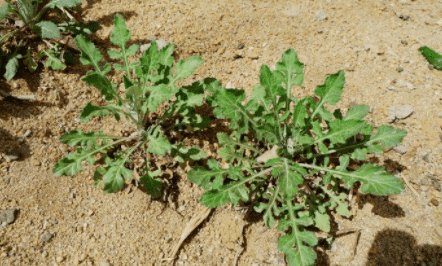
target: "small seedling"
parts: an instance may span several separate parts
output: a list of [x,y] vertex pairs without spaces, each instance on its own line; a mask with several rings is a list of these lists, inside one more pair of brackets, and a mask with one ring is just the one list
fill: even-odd
[[205,189],[200,202],[207,207],[213,208],[229,204],[237,205],[243,202],[253,202],[255,211],[263,213],[264,223],[271,228],[277,223],[277,228],[287,234],[279,238],[278,249],[284,253],[290,265],[298,266],[313,265],[316,259],[316,254],[313,248],[319,241],[313,232],[316,228],[325,232],[330,232],[330,216],[332,212],[348,217],[352,216],[347,202],[349,190],[354,188],[355,183],[361,182],[360,192],[382,196],[402,193],[404,186],[400,179],[387,173],[383,167],[370,163],[364,163],[368,154],[381,155],[384,150],[399,144],[406,135],[406,131],[383,125],[376,129],[362,119],[369,113],[369,105],[358,105],[351,108],[345,114],[338,109],[333,112],[326,109],[326,105],[336,105],[340,100],[345,81],[344,71],[340,71],[327,77],[324,84],[317,87],[315,91],[315,99],[309,96],[302,99],[294,99],[291,94],[293,86],[301,86],[304,78],[304,64],[299,61],[296,52],[290,48],[282,56],[282,61],[276,64],[276,70],[272,71],[265,65],[261,67],[260,86],[254,86],[250,101],[243,105],[246,91],[238,89],[225,89],[216,80],[205,88],[213,94],[206,100],[214,107],[213,114],[218,118],[230,118],[231,135],[221,131],[217,136],[218,141],[222,146],[217,153],[227,166],[221,167],[219,162],[213,159],[209,159],[206,167],[198,167],[188,172],[188,178],[194,183]]
[[[83,0],[51,0],[45,5],[41,7],[42,0],[17,0],[13,3],[9,0],[4,5],[0,7],[0,19],[2,30],[0,33],[0,45],[4,45],[5,50],[0,50],[1,65],[7,69],[3,77],[8,80],[12,79],[16,74],[19,64],[19,59],[24,59],[23,61],[31,72],[35,71],[38,66],[38,60],[48,56],[45,66],[53,68],[55,70],[62,70],[66,68],[66,62],[73,63],[73,56],[68,49],[63,49],[58,45],[54,45],[46,41],[46,39],[55,40],[59,42],[63,34],[91,34],[97,31],[99,26],[96,22],[80,23],[72,21],[73,17],[64,8],[74,8],[80,4]],[[51,48],[37,53],[31,49],[33,40],[37,37],[43,39]],[[42,20],[43,16],[50,10],[59,14],[52,20]]]
[[[65,134],[60,138],[62,142],[76,147],[76,154],[69,154],[54,165],[53,172],[58,175],[73,175],[83,169],[82,162],[86,161],[90,164],[97,162],[92,158],[98,154],[102,154],[106,167],[100,167],[94,172],[95,186],[103,186],[105,192],[109,193],[121,190],[125,183],[124,179],[131,179],[134,175],[134,171],[130,169],[131,155],[135,153],[149,153],[154,156],[164,156],[169,155],[183,164],[186,159],[197,160],[206,157],[205,153],[196,146],[190,147],[184,147],[184,143],[171,143],[164,133],[176,130],[189,131],[200,129],[208,125],[208,118],[197,114],[194,107],[202,105],[204,96],[203,86],[205,82],[195,82],[191,85],[180,88],[175,83],[183,80],[190,76],[203,62],[202,57],[193,57],[186,60],[180,60],[176,65],[174,74],[172,70],[174,45],[170,44],[158,51],[156,42],[152,41],[151,46],[144,53],[138,62],[129,63],[128,57],[135,55],[139,48],[137,44],[126,47],[131,35],[121,15],[116,15],[114,21],[114,29],[110,38],[111,42],[121,50],[109,49],[108,54],[113,59],[121,59],[125,64],[113,64],[114,69],[121,71],[125,73],[122,77],[124,88],[124,98],[116,90],[118,84],[110,81],[107,77],[112,68],[110,63],[101,64],[103,57],[99,50],[88,39],[81,35],[77,36],[75,41],[81,52],[80,61],[85,65],[93,65],[95,70],[87,73],[82,79],[86,83],[97,88],[101,93],[106,101],[106,105],[97,106],[89,102],[84,108],[80,116],[81,122],[87,122],[92,118],[98,116],[114,116],[117,121],[123,116],[133,122],[132,135],[125,137],[107,135],[102,132],[91,132],[85,133],[75,130]],[[161,195],[162,183],[157,177],[161,174],[161,169],[151,170],[149,160],[145,159],[145,167],[140,170],[144,172],[139,181],[152,196],[157,197]],[[158,119],[152,119],[150,115],[165,104],[169,105]],[[164,122],[169,118],[174,118],[174,124],[166,128]]]
[[419,48],[419,51],[432,66],[437,70],[442,71],[442,55],[441,55],[435,51],[430,48],[426,46]]

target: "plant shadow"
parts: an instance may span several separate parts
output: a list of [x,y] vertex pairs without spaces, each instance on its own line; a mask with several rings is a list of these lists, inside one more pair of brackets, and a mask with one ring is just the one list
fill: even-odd
[[[8,99],[10,97],[5,97],[7,98],[0,99],[0,120],[8,121],[9,117],[13,115],[21,119],[21,120],[28,119],[34,116],[41,114],[40,106],[53,106],[54,104],[46,102],[39,101],[35,101],[19,100],[14,98]],[[27,143],[27,138],[23,138],[23,136],[12,136],[9,130],[5,128],[0,128],[0,154],[3,154],[7,156],[11,156],[16,158],[15,160],[21,161],[31,156],[30,146]],[[32,131],[30,136],[32,139]],[[23,131],[22,134],[26,134]]]
[[422,245],[418,245],[416,239],[410,234],[406,232],[398,230],[387,229],[378,233],[369,251],[367,262],[364,266],[370,266],[387,265],[391,266],[416,265],[424,265],[431,266],[442,265],[442,246],[432,245],[426,244]]

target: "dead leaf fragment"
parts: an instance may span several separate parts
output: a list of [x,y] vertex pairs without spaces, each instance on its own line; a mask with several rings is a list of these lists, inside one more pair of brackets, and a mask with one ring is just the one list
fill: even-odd
[[276,144],[272,149],[265,152],[257,158],[257,161],[261,163],[266,163],[268,160],[273,159],[278,157],[277,152],[278,147]]

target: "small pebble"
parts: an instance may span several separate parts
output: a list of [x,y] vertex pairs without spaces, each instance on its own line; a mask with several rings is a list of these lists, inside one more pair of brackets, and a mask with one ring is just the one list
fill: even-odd
[[57,256],[56,259],[57,262],[59,263],[63,261],[65,259],[61,256]]
[[392,149],[396,152],[402,155],[406,153],[407,151],[407,147],[403,145],[399,145],[397,146],[396,146]]
[[434,198],[433,197],[430,201],[431,204],[437,207],[439,206],[439,204],[438,200],[437,200]]
[[409,105],[404,105],[406,106],[392,107],[388,108],[390,115],[387,120],[391,123],[395,122],[393,121],[404,119],[410,116],[414,111],[414,107]]
[[323,21],[327,19],[328,17],[326,12],[322,10],[317,13],[316,17],[319,21]]
[[429,158],[429,153],[425,151],[421,151],[420,150],[419,155],[425,162],[429,162],[430,161]]
[[370,49],[370,45],[368,44],[364,44],[364,49],[367,51],[371,50]]
[[11,224],[15,219],[15,213],[17,209],[13,208],[15,209],[11,209],[5,210],[0,211],[0,222],[6,226],[7,224]]
[[399,72],[399,73],[404,71],[404,68],[400,66],[396,68],[396,71]]
[[45,233],[40,236],[40,240],[44,242],[48,242],[52,239],[53,235],[50,233]]

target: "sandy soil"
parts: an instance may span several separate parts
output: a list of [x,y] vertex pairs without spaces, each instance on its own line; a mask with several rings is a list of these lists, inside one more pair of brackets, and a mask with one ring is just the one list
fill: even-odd
[[[88,0],[81,4],[83,11],[75,16],[84,21],[98,21],[103,27],[92,39],[103,52],[112,45],[109,40],[114,14],[122,13],[132,34],[131,43],[147,44],[153,39],[161,39],[176,45],[177,60],[200,54],[206,61],[185,84],[211,76],[231,87],[244,88],[250,93],[252,86],[259,83],[259,67],[264,64],[273,67],[287,49],[294,48],[306,66],[305,85],[294,92],[295,97],[312,95],[316,85],[322,84],[326,76],[342,69],[346,70],[346,84],[339,108],[346,108],[353,104],[369,104],[372,108],[368,120],[375,126],[388,123],[408,131],[402,146],[379,157],[379,163],[402,179],[411,182],[403,194],[389,197],[358,196],[351,203],[353,215],[351,219],[335,216],[333,227],[335,242],[329,246],[323,240],[317,250],[319,265],[442,265],[442,177],[441,158],[442,92],[441,88],[442,72],[430,69],[427,62],[417,51],[420,46],[428,46],[442,53],[442,4],[438,1],[383,0],[363,1],[278,1],[274,0],[226,1],[158,1]],[[11,219],[0,227],[0,265],[172,265],[164,260],[177,242],[188,221],[205,209],[197,203],[203,192],[187,180],[185,172],[174,167],[173,174],[162,177],[169,182],[162,199],[153,199],[142,190],[129,183],[121,193],[109,194],[93,187],[92,175],[96,166],[89,167],[72,177],[58,177],[51,173],[53,164],[73,149],[59,142],[60,135],[73,129],[102,130],[108,133],[121,134],[127,130],[126,125],[108,118],[81,125],[78,116],[87,101],[101,102],[99,91],[79,80],[90,68],[78,64],[60,72],[43,69],[31,75],[24,67],[11,82],[1,81],[1,88],[13,95],[35,94],[38,100],[19,104],[0,99],[0,210]],[[212,212],[201,226],[191,234],[179,251],[175,265],[286,265],[283,254],[277,250],[277,239],[281,233],[265,227],[259,213],[246,213],[247,209],[225,206]],[[400,106],[413,106],[413,112],[409,117],[389,123],[389,117]],[[32,134],[22,138],[28,129]]]

